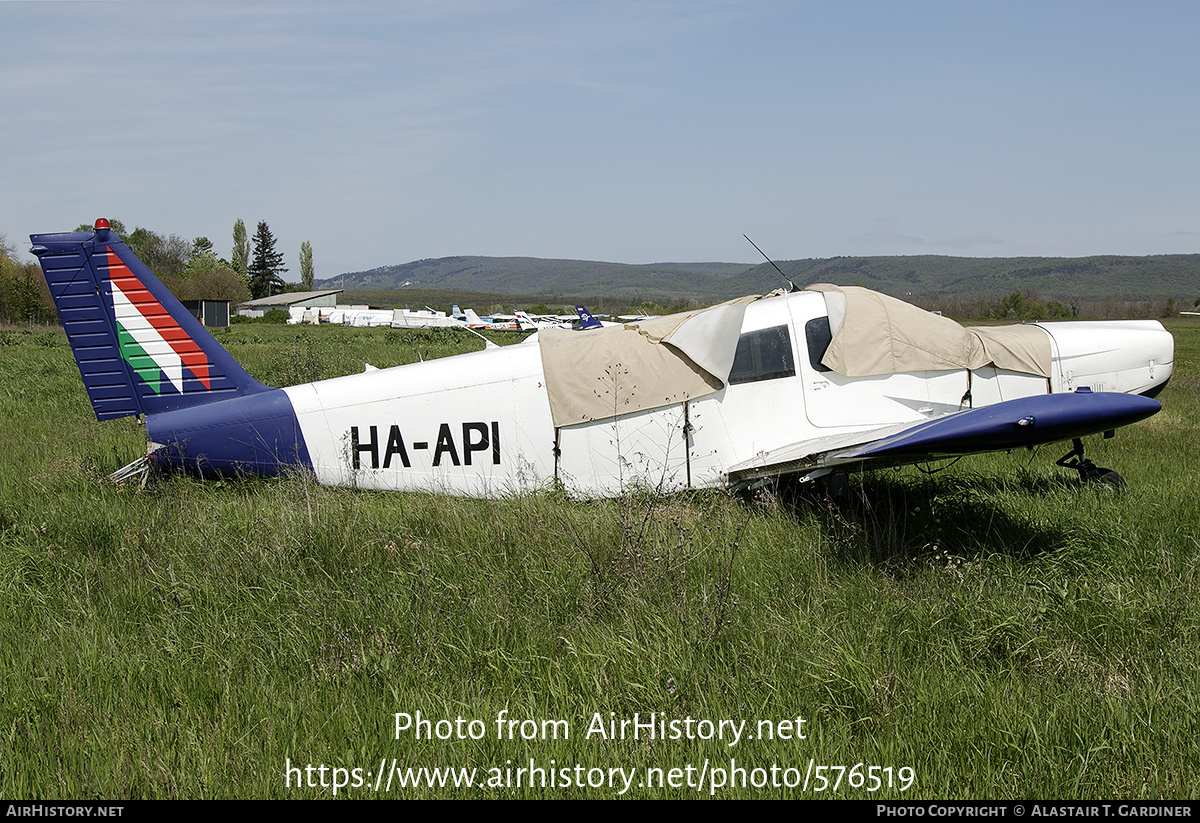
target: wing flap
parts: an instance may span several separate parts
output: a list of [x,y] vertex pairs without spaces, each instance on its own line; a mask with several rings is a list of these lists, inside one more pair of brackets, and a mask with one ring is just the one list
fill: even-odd
[[753,458],[731,466],[728,470],[729,476],[744,480],[816,469],[826,464],[821,461],[825,456],[854,446],[878,441],[913,427],[912,423],[902,423],[864,430],[834,434],[798,442],[774,449],[760,452]]

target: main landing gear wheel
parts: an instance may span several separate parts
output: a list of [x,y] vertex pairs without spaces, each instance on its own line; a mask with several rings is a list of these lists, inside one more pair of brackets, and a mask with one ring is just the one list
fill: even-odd
[[1081,482],[1099,483],[1116,490],[1123,490],[1127,486],[1124,480],[1116,471],[1098,466],[1085,456],[1081,438],[1074,438],[1072,450],[1056,461],[1056,465],[1078,471]]

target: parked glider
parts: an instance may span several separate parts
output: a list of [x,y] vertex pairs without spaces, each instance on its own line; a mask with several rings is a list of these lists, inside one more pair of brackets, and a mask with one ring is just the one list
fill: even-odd
[[1154,397],[1172,374],[1173,340],[1157,321],[1051,323],[973,330],[868,289],[825,286],[732,301],[712,308],[582,333],[544,328],[537,341],[280,389],[270,388],[251,378],[112,232],[104,219],[93,231],[31,236],[97,417],[143,416],[148,438],[146,465],[218,475],[308,470],[322,483],[486,496],[536,488],[555,478],[577,495],[612,494],[637,483],[668,491],[690,487],[745,487],[782,475],[810,477],[1074,439],[1076,447],[1061,463],[1089,475],[1079,438],[1136,422],[1161,409]]

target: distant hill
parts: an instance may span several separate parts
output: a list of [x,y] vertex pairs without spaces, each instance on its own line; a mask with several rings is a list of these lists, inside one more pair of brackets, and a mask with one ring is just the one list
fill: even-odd
[[[1022,258],[971,258],[940,256],[847,257],[782,262],[778,265],[797,283],[829,282],[841,285],[861,285],[896,296],[938,295],[953,296],[1004,294],[1031,288],[1043,297],[1064,300],[1137,300],[1170,296],[1191,301],[1200,295],[1200,254],[1144,256],[1099,256],[1079,258],[1026,257]],[[746,275],[746,282],[777,283],[779,275],[763,264]]]
[[532,258],[465,256],[423,260],[351,273],[318,281],[315,287],[366,290],[413,288],[564,297],[585,294],[600,294],[637,300],[665,301],[683,299],[708,300],[715,294],[747,292],[732,281],[754,267],[748,264],[714,263],[669,263],[637,265],[589,261]]
[[[1170,296],[1191,301],[1200,295],[1200,254],[1145,256],[1100,256],[1080,258],[969,258],[931,255],[855,257],[777,261],[780,268],[799,286],[817,282],[864,286],[900,297],[1004,294],[1022,290],[1035,290],[1041,297],[1063,300],[1137,300]],[[683,300],[710,302],[747,294],[768,292],[785,284],[771,264],[699,263],[664,263],[637,265],[588,261],[533,258],[465,256],[422,260],[319,280],[316,287],[379,291],[398,289],[445,290],[556,297],[596,294],[637,303],[642,301],[664,303]]]

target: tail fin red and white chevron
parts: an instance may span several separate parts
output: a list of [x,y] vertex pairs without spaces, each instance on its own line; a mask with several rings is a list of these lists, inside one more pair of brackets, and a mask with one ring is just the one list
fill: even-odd
[[93,232],[32,235],[33,253],[38,257],[95,411],[100,420],[139,414],[152,414],[186,408],[268,389],[248,375],[110,228],[107,220],[99,219]]

